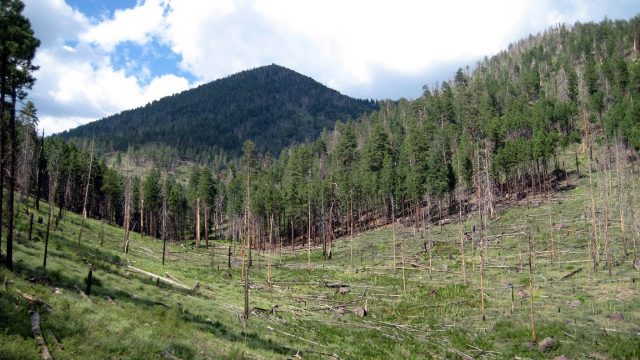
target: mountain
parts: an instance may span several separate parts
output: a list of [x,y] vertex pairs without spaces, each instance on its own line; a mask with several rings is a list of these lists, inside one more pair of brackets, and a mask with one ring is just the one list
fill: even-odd
[[252,139],[259,151],[268,151],[276,155],[285,147],[294,143],[316,138],[324,128],[333,128],[336,121],[350,119],[379,107],[376,101],[353,99],[292,70],[274,64],[241,72],[153,102],[139,108],[122,112],[59,134],[63,139],[75,141],[93,137],[106,150],[125,151],[130,145],[136,148],[155,145],[166,145],[181,155],[201,159],[221,151],[238,155],[241,150],[242,143],[247,139]]

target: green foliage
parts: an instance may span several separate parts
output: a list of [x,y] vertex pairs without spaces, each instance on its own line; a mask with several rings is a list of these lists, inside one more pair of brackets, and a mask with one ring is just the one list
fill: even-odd
[[161,190],[160,175],[158,171],[154,169],[145,177],[143,188],[144,188],[144,199],[145,209],[148,211],[157,211],[160,207],[162,201],[161,194]]

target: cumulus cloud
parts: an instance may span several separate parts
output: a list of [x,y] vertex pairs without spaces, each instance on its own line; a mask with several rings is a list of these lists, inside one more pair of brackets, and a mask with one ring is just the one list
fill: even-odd
[[[61,0],[26,0],[26,12],[43,44],[34,61],[41,66],[32,95],[40,109],[41,123],[49,134],[112,114],[248,68],[274,63],[289,67],[350,95],[371,98],[415,97],[421,93],[421,85],[448,79],[455,69],[497,52],[519,38],[561,22],[600,20],[607,14],[612,18],[627,17],[640,10],[640,4],[632,0],[519,0],[466,1],[452,0],[438,2],[403,0],[394,1],[282,0],[138,0],[132,8],[119,9],[98,18],[89,17]],[[157,69],[148,59],[158,55],[173,63],[173,70]],[[122,45],[139,47],[144,50],[131,56],[122,53]],[[113,60],[117,57],[126,59],[121,63]],[[158,46],[166,50],[155,51]]]
[[114,50],[115,46],[122,42],[128,41],[133,42],[139,45],[145,45],[150,41],[152,34],[154,34],[162,27],[163,21],[163,16],[166,10],[166,2],[161,0],[146,0],[145,2],[133,8],[115,11],[113,17],[96,24],[80,35],[80,40],[92,43],[99,45],[102,49],[109,52]]
[[66,41],[76,39],[79,33],[87,30],[91,25],[89,20],[85,15],[69,6],[64,0],[33,0],[25,2],[25,14],[30,20],[36,36],[41,40],[43,46],[47,46],[51,44],[62,44]]

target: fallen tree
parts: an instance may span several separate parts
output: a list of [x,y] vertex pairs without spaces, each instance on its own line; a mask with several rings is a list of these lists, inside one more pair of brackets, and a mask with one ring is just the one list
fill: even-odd
[[54,360],[49,350],[43,335],[42,335],[40,315],[35,305],[31,311],[30,309],[31,317],[31,325],[33,334],[37,341],[41,351],[42,359],[45,360]]
[[182,283],[173,280],[144,270],[128,265],[126,269],[131,272],[150,277],[153,281],[157,282],[161,282],[167,285],[183,290],[188,291],[192,291],[194,289]]

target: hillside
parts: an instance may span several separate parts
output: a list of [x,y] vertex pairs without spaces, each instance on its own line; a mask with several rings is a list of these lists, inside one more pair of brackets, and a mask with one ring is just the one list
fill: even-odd
[[378,108],[377,102],[350,98],[315,81],[311,78],[277,65],[271,65],[241,72],[153,102],[143,107],[126,111],[59,134],[65,140],[80,140],[84,138],[95,138],[99,145],[108,150],[126,151],[129,146],[137,148],[147,145],[165,145],[175,150],[177,154],[193,158],[202,159],[222,151],[235,155],[239,154],[244,140],[252,139],[260,151],[278,155],[283,147],[317,137],[324,128],[331,129],[336,121],[355,118],[359,115]]
[[[611,254],[616,264],[612,273],[591,270],[588,240],[591,225],[583,220],[585,204],[589,203],[589,179],[573,177],[565,185],[578,185],[575,189],[556,193],[553,199],[535,198],[522,206],[503,211],[480,233],[471,233],[477,219],[416,232],[410,227],[399,224],[337,240],[332,261],[323,260],[321,247],[312,245],[309,271],[306,248],[293,250],[274,243],[273,251],[254,251],[249,283],[251,315],[245,328],[241,319],[243,300],[241,245],[228,241],[215,241],[210,248],[192,249],[192,243],[168,243],[166,265],[162,265],[162,242],[133,234],[129,254],[122,254],[123,230],[88,219],[82,244],[76,244],[81,217],[69,211],[58,227],[52,227],[47,268],[41,267],[46,224],[34,223],[33,241],[28,240],[28,217],[21,212],[17,228],[16,273],[0,270],[5,285],[0,288],[0,359],[39,359],[38,347],[31,333],[30,310],[39,309],[43,335],[55,359],[117,358],[156,359],[292,359],[297,354],[305,359],[426,358],[553,358],[564,354],[571,359],[584,358],[638,359],[639,288],[638,273],[631,265],[633,255],[626,256],[627,246],[616,240]],[[531,308],[534,312],[537,342],[549,336],[556,343],[542,354],[535,343],[531,344]],[[192,290],[186,290],[134,272],[131,266],[174,280]],[[624,188],[631,195],[639,179],[625,171],[630,180]],[[459,252],[461,231],[471,234],[464,253]],[[87,272],[93,266],[91,294],[85,298]],[[600,184],[616,174],[593,173],[593,181]],[[35,296],[50,307],[26,300],[25,295]],[[629,209],[637,214],[640,209],[636,196]],[[622,230],[611,227],[611,239],[618,239]],[[43,205],[34,217],[46,217],[47,207]],[[530,259],[534,259],[532,273],[527,269]],[[269,258],[272,263],[272,279],[268,274]],[[535,245],[526,244],[528,234]],[[620,205],[613,199],[612,209]]]

